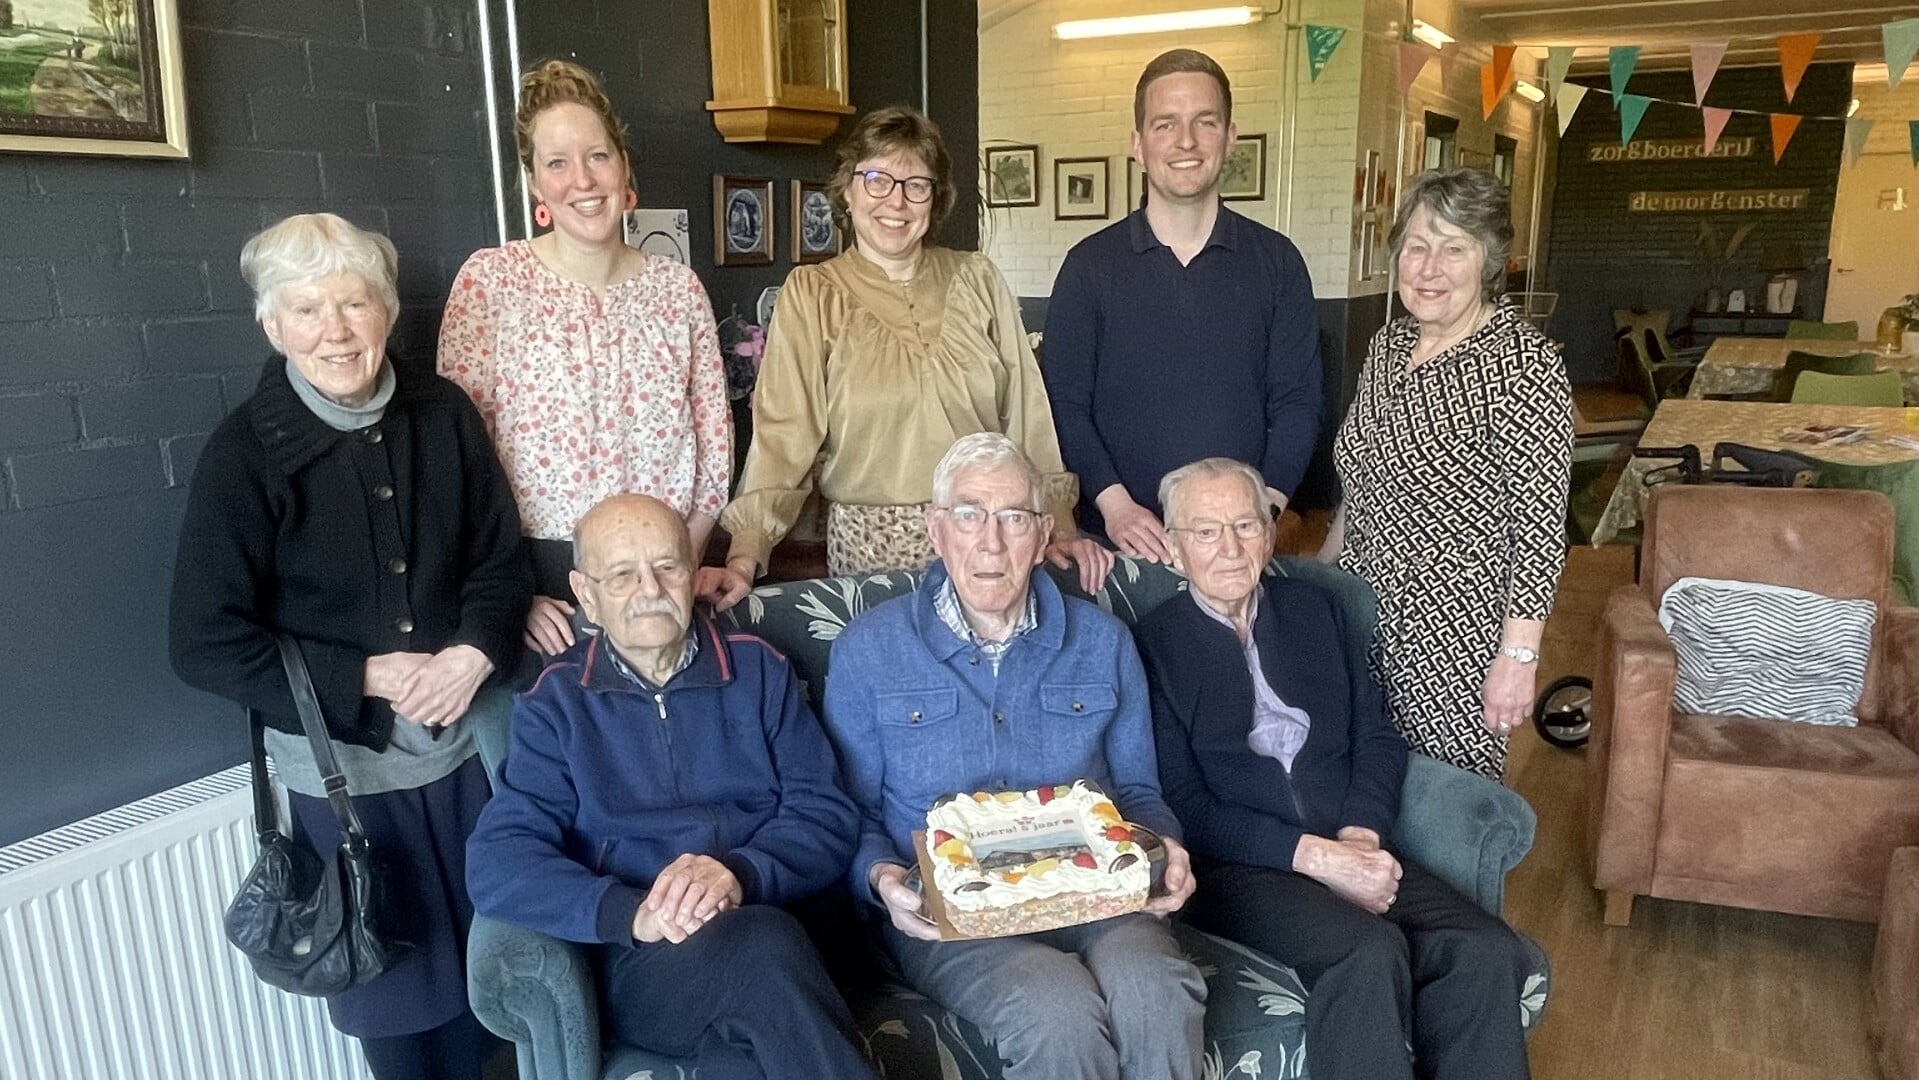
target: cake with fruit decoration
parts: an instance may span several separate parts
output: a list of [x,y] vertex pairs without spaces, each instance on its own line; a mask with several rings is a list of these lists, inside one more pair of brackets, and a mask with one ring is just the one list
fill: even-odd
[[1146,901],[1151,879],[1148,854],[1116,807],[1095,784],[1083,781],[1025,791],[961,793],[940,798],[927,814],[926,846],[932,878],[952,929],[968,937],[991,937],[1031,933],[1090,922],[1140,910]]

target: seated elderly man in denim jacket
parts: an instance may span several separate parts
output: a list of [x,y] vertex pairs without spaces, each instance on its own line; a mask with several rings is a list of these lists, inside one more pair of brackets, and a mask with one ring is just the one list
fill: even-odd
[[[824,710],[862,820],[850,875],[854,893],[886,914],[878,929],[881,947],[908,983],[994,1037],[1009,1080],[1189,1080],[1199,1075],[1205,988],[1199,971],[1182,956],[1164,920],[1192,894],[1193,882],[1177,823],[1161,798],[1144,673],[1126,628],[1090,603],[1064,597],[1040,566],[1052,523],[1037,507],[1034,467],[1005,435],[981,432],[956,441],[937,467],[926,523],[938,558],[915,593],[883,603],[851,624],[833,646]],[[1043,933],[987,940],[943,941],[921,914],[921,899],[903,880],[914,858],[911,836],[936,798],[949,792],[1023,790],[1082,778],[1100,783],[1126,818],[1160,833],[1169,849],[1164,891],[1140,913]]]

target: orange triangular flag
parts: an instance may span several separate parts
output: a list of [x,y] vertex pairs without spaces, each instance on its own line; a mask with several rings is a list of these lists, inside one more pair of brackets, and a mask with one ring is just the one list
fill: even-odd
[[1821,32],[1807,32],[1780,36],[1777,42],[1787,103],[1792,101],[1805,71],[1821,37]]
[[1771,113],[1770,118],[1774,161],[1778,164],[1802,117],[1796,114]]
[[1731,114],[1730,109],[1701,106],[1704,123],[1704,142],[1703,146],[1704,156],[1710,157]]
[[1512,61],[1516,52],[1517,45],[1495,45],[1492,50],[1494,79],[1495,85],[1502,88],[1506,85],[1508,75],[1512,70]]
[[1483,119],[1489,119],[1496,108],[1501,95],[1495,80],[1493,65],[1489,63],[1481,66],[1480,77]]

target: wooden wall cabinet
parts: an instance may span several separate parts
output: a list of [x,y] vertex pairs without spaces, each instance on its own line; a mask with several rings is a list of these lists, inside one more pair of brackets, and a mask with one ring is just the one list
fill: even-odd
[[706,104],[724,141],[819,144],[834,134],[842,117],[854,111],[847,99],[844,0],[708,0],[712,67],[713,99]]

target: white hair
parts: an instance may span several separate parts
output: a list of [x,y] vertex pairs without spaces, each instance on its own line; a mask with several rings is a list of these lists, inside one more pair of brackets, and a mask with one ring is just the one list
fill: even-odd
[[946,506],[950,502],[954,480],[958,473],[969,468],[993,468],[1012,467],[1018,469],[1029,485],[1028,509],[1039,511],[1040,479],[1038,471],[1019,447],[1006,435],[995,432],[979,432],[959,438],[948,450],[937,465],[933,480],[933,498],[936,506]]
[[1247,483],[1264,517],[1270,520],[1274,505],[1262,475],[1248,464],[1227,457],[1210,457],[1184,465],[1165,475],[1159,485],[1158,494],[1162,512],[1169,523],[1174,519],[1173,509],[1181,490],[1189,480],[1236,476]]
[[247,240],[240,257],[241,272],[254,294],[256,319],[264,321],[273,315],[282,288],[339,273],[353,273],[371,286],[384,305],[389,322],[399,313],[397,286],[398,258],[393,242],[381,234],[365,230],[332,213],[290,215]]

